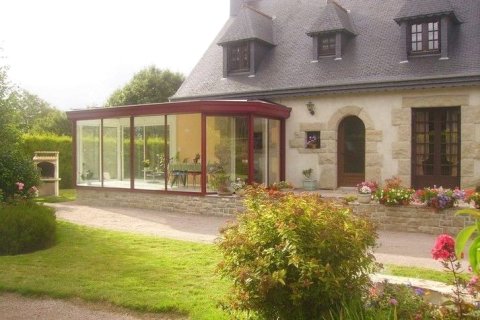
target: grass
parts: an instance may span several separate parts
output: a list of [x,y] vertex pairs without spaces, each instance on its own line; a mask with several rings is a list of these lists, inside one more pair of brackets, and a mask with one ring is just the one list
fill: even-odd
[[57,231],[57,244],[49,249],[25,255],[0,257],[0,264],[2,268],[0,275],[0,291],[7,291],[30,295],[46,295],[56,298],[66,298],[77,297],[94,302],[106,302],[138,311],[187,314],[191,319],[227,319],[226,315],[217,306],[218,302],[227,290],[227,283],[220,280],[214,270],[221,257],[213,245],[199,244],[95,229],[79,226],[64,222],[58,222]]
[[[385,265],[383,270],[380,273],[384,274],[405,277],[422,279],[426,280],[430,280],[440,282],[447,284],[453,284],[453,278],[451,273],[425,268],[405,266],[391,265]],[[464,277],[465,281],[469,279],[467,274],[463,273],[460,277]]]
[[52,196],[38,197],[34,199],[35,202],[50,203],[55,203],[72,201],[76,200],[76,190],[74,189],[63,189],[59,190],[60,195],[58,197],[56,196]]

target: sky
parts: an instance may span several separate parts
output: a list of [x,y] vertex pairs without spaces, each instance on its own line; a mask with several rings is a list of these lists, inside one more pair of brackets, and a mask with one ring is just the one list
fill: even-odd
[[61,110],[68,110],[103,105],[112,92],[127,83],[135,73],[150,65],[188,75],[207,49],[229,17],[229,0],[70,0],[0,0],[0,65],[7,65],[10,82],[35,94]]

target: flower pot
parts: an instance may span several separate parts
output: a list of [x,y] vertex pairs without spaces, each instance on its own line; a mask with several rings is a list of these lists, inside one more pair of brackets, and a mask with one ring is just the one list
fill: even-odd
[[317,189],[317,181],[315,180],[304,180],[303,183],[303,188],[306,190],[312,191]]
[[370,193],[366,194],[361,194],[360,192],[357,197],[358,202],[362,204],[367,204],[371,202],[371,195]]

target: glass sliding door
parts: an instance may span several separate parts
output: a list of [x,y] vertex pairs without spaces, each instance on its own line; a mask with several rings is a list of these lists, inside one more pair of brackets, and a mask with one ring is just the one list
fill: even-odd
[[179,115],[167,115],[168,135],[166,139],[166,146],[167,172],[168,190],[173,191],[196,192],[201,192],[201,114],[183,114]]
[[254,139],[253,143],[254,159],[254,176],[253,178],[256,183],[261,183],[267,185],[280,181],[280,121],[271,119],[259,118],[254,118]]
[[81,121],[77,121],[77,185],[84,186],[92,186],[101,187],[101,174],[100,176],[101,164],[101,155],[100,157],[101,149],[100,143],[101,125],[101,120],[83,120]]
[[165,156],[166,150],[166,139],[169,129],[165,122],[165,116],[148,116],[146,117],[136,117],[134,120],[134,150],[135,154],[134,165],[135,175],[134,188],[146,190],[165,190],[166,186],[166,166],[167,164]]
[[268,122],[268,183],[270,184],[280,181],[280,160],[281,156],[280,151],[280,120],[269,119]]
[[118,119],[103,119],[103,153],[103,187],[122,188],[130,188],[130,120],[129,118],[122,118]]
[[225,174],[230,182],[240,179],[244,181],[248,180],[248,152],[249,148],[248,117],[208,116],[206,123],[206,146],[207,170],[209,183],[207,185],[207,191],[211,192],[216,190],[215,185],[211,182],[215,180],[215,172],[221,172]]

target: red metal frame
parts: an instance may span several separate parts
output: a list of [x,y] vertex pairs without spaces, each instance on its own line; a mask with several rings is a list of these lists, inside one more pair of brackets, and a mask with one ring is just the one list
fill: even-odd
[[[126,117],[130,117],[130,152],[131,156],[130,169],[130,189],[113,188],[103,187],[103,151],[102,149],[101,175],[102,189],[109,190],[143,192],[143,193],[201,195],[207,194],[206,185],[207,180],[206,151],[206,116],[247,116],[249,122],[248,126],[249,130],[249,175],[248,179],[250,183],[254,180],[254,152],[253,148],[254,122],[255,117],[281,120],[280,176],[281,180],[285,180],[285,121],[290,115],[291,109],[281,105],[258,100],[249,101],[243,100],[206,100],[204,101],[189,101],[139,105],[71,111],[67,112],[67,117],[74,123],[73,138],[74,179],[76,188],[98,190],[98,187],[78,186],[76,174],[77,168],[77,136],[76,124],[78,120],[87,120],[100,119],[103,128],[103,119]],[[184,114],[191,114],[201,113],[201,161],[202,165],[201,184],[201,192],[169,191],[167,186],[164,190],[138,190],[134,188],[135,153],[134,142],[135,137],[134,130],[134,117],[138,116],[159,115],[165,115],[165,122],[167,122],[167,115]],[[101,130],[101,147],[103,150],[103,134]]]
[[223,100],[208,100],[206,101],[192,101],[152,104],[136,105],[120,107],[102,108],[72,111],[67,112],[68,118],[72,120],[85,120],[137,116],[154,115],[171,114],[196,113],[222,115],[247,114],[271,118],[285,119],[290,116],[291,109],[281,105],[258,100],[249,101],[231,100],[221,101]]

